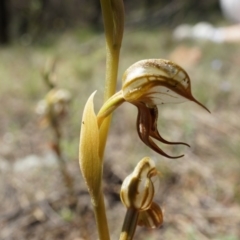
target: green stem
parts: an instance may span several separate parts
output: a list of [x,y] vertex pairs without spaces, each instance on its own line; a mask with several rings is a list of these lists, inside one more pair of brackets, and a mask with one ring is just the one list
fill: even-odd
[[110,239],[108,227],[107,221],[105,208],[104,199],[102,191],[101,192],[99,197],[99,201],[97,206],[94,206],[95,219],[96,219],[99,236],[99,239],[102,240],[108,240]]
[[116,93],[110,98],[105,102],[99,111],[97,115],[97,119],[99,128],[100,128],[102,123],[104,119],[110,115],[114,110],[122,104],[125,100],[122,95],[122,91],[120,91]]
[[124,220],[124,224],[123,225],[121,234],[119,240],[132,240],[135,233],[136,228],[138,220],[139,212],[137,210],[133,209],[128,209]]
[[[106,68],[106,72],[105,91],[104,100],[105,102],[114,94],[116,90],[116,86],[118,71],[119,55],[120,49],[109,49],[108,44],[107,47],[107,51]],[[104,152],[107,138],[110,125],[111,121],[111,114],[110,114],[103,123],[100,129],[100,142],[99,153],[100,159],[103,159]]]
[[[115,93],[117,76],[118,71],[119,53],[120,48],[118,51],[108,51],[107,58],[106,82],[105,87],[105,94],[104,99],[105,101],[109,98]],[[99,239],[102,240],[109,240],[109,234],[105,208],[104,201],[103,197],[101,192],[101,198],[99,201],[97,209],[95,207],[95,217],[97,222],[99,235]],[[99,139],[100,137],[99,146],[99,156],[101,161],[103,162],[103,157],[107,138],[111,120],[111,113],[106,119],[101,126],[100,130]]]
[[64,181],[66,186],[68,190],[70,195],[73,196],[75,195],[73,183],[73,179],[67,169],[67,165],[64,159],[62,154],[61,143],[62,138],[60,125],[58,121],[57,117],[54,113],[52,104],[51,106],[50,104],[50,112],[51,110],[50,119],[50,125],[53,131],[54,135],[54,143],[53,141],[54,146],[54,150],[56,154],[60,170],[63,177],[63,181]]
[[[104,97],[104,103],[115,93],[117,80],[118,71],[119,57],[122,39],[124,26],[124,15],[123,0],[100,0],[101,4],[102,11],[105,31],[106,41],[106,75]],[[101,191],[99,201],[96,207],[94,207],[95,215],[97,223],[99,235],[99,240],[110,240],[109,234],[105,208],[103,194]],[[103,158],[106,142],[111,121],[111,113],[106,119],[101,126],[99,136],[99,156],[103,164]]]

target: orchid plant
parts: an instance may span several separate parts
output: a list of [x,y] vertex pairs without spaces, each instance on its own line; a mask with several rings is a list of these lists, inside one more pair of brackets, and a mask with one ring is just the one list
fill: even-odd
[[[188,100],[193,101],[208,111],[208,109],[195,99],[191,92],[191,83],[188,74],[178,65],[168,60],[160,59],[150,59],[138,61],[128,68],[123,75],[122,80],[122,87],[120,91],[116,92],[116,86],[118,71],[119,56],[123,34],[124,22],[124,8],[122,0],[100,0],[101,4],[105,29],[107,58],[106,61],[106,75],[104,103],[96,115],[94,109],[94,96],[96,92],[92,93],[85,106],[83,113],[80,136],[79,157],[80,168],[88,189],[95,214],[98,230],[100,240],[110,240],[102,189],[102,175],[104,151],[111,119],[111,114],[124,102],[132,104],[138,108],[137,122],[136,126],[140,139],[150,148],[161,155],[170,158],[178,158],[184,156],[171,156],[163,151],[154,141],[154,139],[166,144],[182,144],[189,146],[188,144],[181,142],[170,142],[164,139],[160,134],[157,127],[158,113],[158,105],[169,103],[179,103]],[[157,189],[158,173],[154,161],[148,157],[144,157],[137,165],[133,172],[124,181],[121,190],[120,195],[122,202],[127,209],[127,211],[120,236],[120,240],[129,240],[133,238],[135,231],[137,225],[152,228],[160,227],[164,219],[159,205],[152,200]]]
[[44,82],[48,88],[48,91],[43,99],[39,101],[36,108],[36,112],[40,117],[41,120],[39,125],[43,128],[48,128],[52,130],[53,139],[51,141],[50,145],[52,149],[55,154],[64,183],[68,191],[70,196],[76,201],[73,185],[74,185],[74,181],[69,172],[67,166],[63,153],[62,149],[61,144],[63,138],[62,133],[62,125],[63,120],[68,114],[69,105],[72,98],[71,93],[67,90],[58,88],[55,79],[54,68],[55,70],[56,60],[47,64],[42,74],[42,78]]

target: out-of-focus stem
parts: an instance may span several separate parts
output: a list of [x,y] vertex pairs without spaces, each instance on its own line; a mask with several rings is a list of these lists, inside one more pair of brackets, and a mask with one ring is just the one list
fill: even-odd
[[[62,135],[61,134],[61,128],[59,123],[58,118],[54,113],[53,107],[50,103],[50,116],[49,114],[50,120],[50,125],[54,135],[53,146],[54,144],[53,148],[56,154],[59,167],[61,173],[63,178],[63,180],[68,190],[70,195],[75,198],[75,195],[73,183],[73,179],[67,169],[66,163],[62,155],[61,144]],[[50,69],[45,69],[47,70],[43,72],[43,77],[44,81],[49,89],[52,90],[55,86],[54,82],[53,81],[50,76],[53,72],[55,67],[56,61],[55,59],[51,64]],[[73,200],[76,201],[76,199]]]
[[54,114],[51,114],[51,127],[53,131],[54,135],[54,150],[56,154],[58,163],[63,179],[70,194],[70,195],[74,196],[75,194],[73,186],[73,180],[70,174],[67,169],[66,163],[63,158],[61,148],[61,133],[59,124],[57,119],[55,115],[54,117]]

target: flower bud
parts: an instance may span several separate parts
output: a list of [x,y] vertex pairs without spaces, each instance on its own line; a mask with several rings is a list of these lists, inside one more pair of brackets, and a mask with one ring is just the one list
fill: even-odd
[[[36,108],[36,113],[40,115],[42,118],[42,126],[46,127],[47,126],[52,122],[58,120],[56,121],[58,121],[65,116],[68,112],[69,104],[71,100],[72,96],[71,96],[70,92],[64,89],[52,88],[47,94],[44,99],[41,100],[38,104]],[[54,119],[55,119],[57,120],[53,120]]]
[[134,170],[124,181],[122,185],[120,194],[121,200],[126,207],[135,209],[139,211],[143,211],[148,209],[151,205],[155,192],[155,185],[158,179],[156,178],[157,172],[154,161],[149,158],[150,157],[145,157],[138,163]]

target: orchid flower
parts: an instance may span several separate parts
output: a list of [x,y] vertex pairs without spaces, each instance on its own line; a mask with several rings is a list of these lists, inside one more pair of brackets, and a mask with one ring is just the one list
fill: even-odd
[[164,139],[160,134],[157,128],[158,112],[157,106],[167,103],[180,103],[189,100],[198,104],[209,112],[208,109],[194,98],[191,92],[191,83],[188,74],[178,65],[168,60],[160,59],[150,59],[137,62],[128,68],[123,75],[122,84],[122,89],[114,95],[103,105],[98,114],[98,124],[101,125],[105,117],[114,110],[121,104],[124,102],[128,102],[136,106],[138,110],[137,127],[138,134],[141,140],[154,151],[168,158],[179,158],[184,155],[176,156],[171,156],[167,154],[162,150],[159,147],[153,140],[154,139],[166,144],[182,144],[188,146],[188,144],[181,142],[170,142]]

